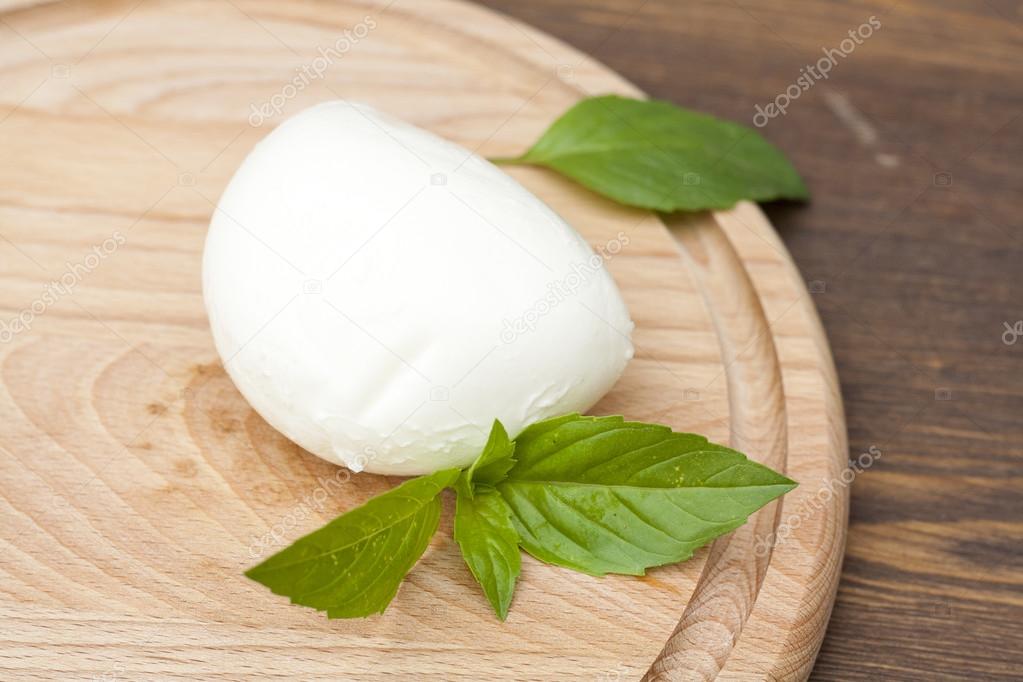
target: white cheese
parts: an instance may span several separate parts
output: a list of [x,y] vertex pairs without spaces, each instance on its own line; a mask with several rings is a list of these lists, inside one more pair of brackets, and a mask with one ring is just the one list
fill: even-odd
[[512,435],[536,420],[589,408],[612,387],[632,355],[632,323],[614,282],[585,241],[554,212],[504,172],[464,148],[362,105],[336,100],[307,109],[281,125],[254,148],[233,177],[214,214],[205,247],[203,267],[204,297],[217,350],[238,389],[264,419],[307,451],[352,469],[387,474],[418,474],[471,463],[484,444],[494,418],[500,419]]

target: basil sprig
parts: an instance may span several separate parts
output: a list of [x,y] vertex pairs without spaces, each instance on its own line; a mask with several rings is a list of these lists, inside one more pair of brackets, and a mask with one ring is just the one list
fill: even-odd
[[609,198],[626,205],[664,212],[730,208],[739,200],[808,199],[808,192],[800,176],[779,150],[753,129],[676,106],[667,102],[608,95],[583,99],[556,120],[527,152],[518,158],[491,159],[498,163],[524,163],[548,167]]
[[454,535],[469,568],[500,619],[505,620],[520,570],[520,547],[540,560],[593,575],[612,573],[642,575],[647,568],[689,559],[695,549],[743,524],[750,513],[795,487],[796,483],[735,451],[693,434],[677,433],[664,426],[626,421],[621,417],[588,417],[572,414],[532,424],[513,441],[496,419],[487,444],[473,465],[463,471],[451,469],[412,479],[352,510],[249,570],[245,575],[296,603],[325,611],[329,618],[350,618],[383,612],[395,595],[402,579],[423,553],[438,525],[441,490],[453,486],[456,496]]
[[329,618],[360,617],[382,612],[394,597],[404,577],[424,552],[438,525],[441,508],[439,493],[458,479],[460,471],[455,468],[410,480],[344,514],[247,571],[246,576],[270,588],[274,593],[290,597],[292,602],[325,611]]

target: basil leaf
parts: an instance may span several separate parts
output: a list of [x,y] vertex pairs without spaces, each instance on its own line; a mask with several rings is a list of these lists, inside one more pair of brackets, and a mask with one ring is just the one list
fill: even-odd
[[515,445],[509,438],[506,430],[499,420],[495,419],[490,434],[482,452],[466,472],[465,476],[467,485],[466,493],[469,497],[473,496],[478,485],[485,485],[492,486],[503,480],[515,461],[513,457]]
[[456,487],[457,495],[454,523],[454,538],[459,545],[464,559],[471,572],[483,589],[495,612],[502,621],[506,619],[517,577],[520,573],[521,561],[517,532],[511,520],[511,511],[501,496],[493,489],[482,489],[470,496],[468,478],[463,476]]
[[359,617],[383,612],[395,595],[403,578],[424,552],[437,528],[441,507],[439,492],[454,483],[459,474],[459,469],[448,469],[410,480],[342,515],[246,572],[246,576],[268,587],[276,594],[290,597],[292,602],[327,612],[329,618]]
[[646,101],[611,95],[584,99],[558,118],[527,153],[516,159],[494,159],[498,162],[517,162],[547,166],[620,203],[660,211],[721,209],[733,206],[738,200],[807,199],[808,191],[795,169],[775,147],[752,129],[660,101]]
[[534,424],[516,438],[516,464],[497,488],[511,509],[522,547],[540,560],[594,575],[610,573],[643,574],[646,568],[688,559],[695,549],[743,524],[750,513],[796,486],[794,482],[728,448],[710,443],[699,435],[672,432],[668,427],[624,421],[622,417],[585,417],[570,415]]

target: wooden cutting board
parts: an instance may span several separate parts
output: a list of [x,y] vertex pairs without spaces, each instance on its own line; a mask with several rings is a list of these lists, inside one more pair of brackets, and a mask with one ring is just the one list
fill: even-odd
[[450,540],[450,504],[437,537],[384,616],[332,622],[312,610],[294,607],[241,575],[257,559],[396,483],[398,479],[349,474],[296,448],[254,413],[223,372],[210,337],[200,291],[200,256],[213,205],[245,153],[283,118],[319,101],[343,96],[370,103],[487,155],[510,155],[525,149],[556,116],[584,95],[638,90],[602,66],[547,36],[480,7],[448,1],[86,0],[29,4],[6,1],[0,24],[0,322],[0,406],[4,418],[0,438],[0,677],[7,679],[419,679],[613,680],[796,679],[808,676],[828,621],[841,564],[847,511],[845,426],[833,364],[810,294],[780,240],[756,205],[663,221],[655,215],[619,207],[541,169],[509,169],[598,247],[624,235],[628,243],[608,262],[636,321],[636,356],[620,383],[593,411],[661,422],[731,444],[802,483],[800,487],[685,564],[652,570],[647,577],[591,578],[526,558],[510,618],[498,623]]

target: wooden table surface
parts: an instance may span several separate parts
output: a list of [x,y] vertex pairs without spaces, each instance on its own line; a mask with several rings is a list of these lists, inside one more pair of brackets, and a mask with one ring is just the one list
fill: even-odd
[[769,214],[812,288],[833,348],[844,393],[852,458],[873,451],[853,485],[848,549],[837,602],[812,680],[997,679],[1020,675],[1023,665],[1023,340],[1023,289],[1020,158],[1023,154],[1023,7],[1009,0],[872,2],[615,0],[483,0],[485,4],[547,31],[601,60],[653,96],[750,124],[758,106],[772,102],[812,64],[873,16],[881,25],[846,56],[836,55],[831,73],[792,101],[785,115],[770,119],[762,131],[794,160],[814,193],[811,205],[768,206]]

